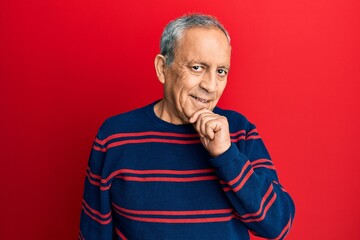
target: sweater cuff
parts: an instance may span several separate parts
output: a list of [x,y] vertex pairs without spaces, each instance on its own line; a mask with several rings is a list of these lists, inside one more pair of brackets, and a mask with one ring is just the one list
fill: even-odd
[[225,166],[229,164],[236,159],[239,160],[244,161],[244,163],[248,160],[246,156],[239,151],[237,147],[233,142],[227,151],[226,151],[222,154],[216,157],[212,158],[210,158],[210,163],[216,168],[220,168]]

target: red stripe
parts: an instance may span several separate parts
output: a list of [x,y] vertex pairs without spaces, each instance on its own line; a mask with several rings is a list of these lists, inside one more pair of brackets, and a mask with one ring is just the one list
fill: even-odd
[[226,192],[231,191],[233,189],[230,187],[223,187],[223,191]]
[[95,139],[96,142],[103,145],[107,143],[109,141],[116,138],[130,137],[149,136],[166,136],[175,137],[192,138],[200,136],[196,133],[197,134],[182,134],[167,132],[161,132],[149,131],[147,132],[140,132],[124,133],[120,133],[111,135],[103,140]]
[[91,172],[90,167],[87,168],[87,169],[89,173],[89,175],[93,178],[100,180],[101,178],[101,176],[100,175],[96,175]]
[[102,191],[109,190],[110,189],[112,185],[111,184],[107,186],[100,186],[100,190]]
[[252,219],[242,220],[242,221],[247,223],[248,222],[258,222],[263,220],[266,216],[267,212],[272,205],[276,199],[277,196],[275,192],[273,196],[271,199],[264,209],[264,211],[261,217],[260,218]]
[[246,140],[255,139],[261,139],[261,136],[257,135],[251,135],[253,136],[248,136],[247,135]]
[[[125,137],[129,137],[150,136],[165,136],[176,137],[191,138],[198,137],[198,134],[182,134],[172,133],[156,132],[148,131],[150,132],[128,133],[120,133],[111,135],[103,140],[96,138],[95,142],[99,144],[104,145],[109,141],[113,139]],[[190,144],[196,143],[200,143],[200,140],[186,140],[166,139],[162,139],[151,138],[147,139],[134,139],[124,140],[117,142],[109,144],[108,148],[103,148],[96,146],[93,147],[94,150],[105,152],[109,148],[122,145],[124,144],[133,143],[156,142],[163,143],[163,142],[167,143]],[[245,133],[245,130],[241,130],[234,133],[230,133],[230,137],[234,137],[240,134]],[[233,143],[240,140],[245,139],[245,136],[240,136],[232,140]],[[250,136],[246,139],[255,139],[260,138],[260,136]],[[247,134],[253,133],[255,129]]]
[[232,190],[233,189],[226,184],[228,183],[222,180],[219,180],[220,184],[225,185],[225,184],[227,185],[222,187],[222,188],[224,192],[227,192]]
[[239,130],[239,131],[234,133],[230,133],[231,138],[232,137],[236,136],[240,134],[244,134],[247,132],[244,130]]
[[123,212],[132,214],[143,215],[159,215],[178,216],[195,215],[199,215],[218,214],[223,214],[232,213],[233,209],[226,209],[206,210],[201,210],[181,211],[161,211],[141,210],[136,210],[126,209],[119,206],[113,203],[113,206],[117,209]]
[[231,139],[231,142],[238,142],[240,140],[244,140],[245,138],[245,136],[240,136],[234,139]]
[[125,140],[112,143],[110,143],[107,147],[107,149],[127,144],[140,143],[147,143],[151,142],[160,143],[164,143],[183,144],[190,144],[201,143],[201,141],[199,140],[185,140],[167,139],[148,138],[146,139],[137,139]]
[[95,142],[101,145],[105,144],[102,142],[105,142],[97,138],[95,138]]
[[79,233],[79,239],[81,240],[85,240],[85,239],[82,234],[80,230]]
[[143,177],[123,176],[116,176],[116,178],[122,179],[127,181],[146,182],[188,182],[201,181],[216,180],[218,179],[217,176],[208,176],[194,177],[182,178],[162,177]]
[[122,238],[122,240],[127,240],[127,238],[122,234],[118,228],[115,228],[115,230],[118,236]]
[[91,179],[89,173],[87,173],[86,176],[91,184],[95,185],[96,186],[100,186],[100,182],[97,182]]
[[273,165],[259,164],[261,165],[257,165],[253,166],[253,169],[260,168],[261,168],[261,167],[275,170],[275,167]]
[[240,140],[247,140],[256,139],[260,139],[262,138],[258,135],[254,135],[256,136],[247,136],[249,137],[241,136],[237,137],[239,138],[231,139],[231,142],[236,142]]
[[105,148],[101,148],[99,147],[94,145],[93,149],[98,151],[105,152],[110,148],[111,148],[127,144],[142,143],[164,143],[183,144],[194,144],[201,143],[201,141],[199,139],[195,140],[186,140],[166,139],[148,138],[146,139],[136,139],[124,140],[116,142],[111,143]]
[[238,192],[244,185],[246,182],[254,172],[251,168],[249,171],[245,176],[241,182],[237,187],[233,189],[234,192]]
[[248,160],[245,165],[243,167],[240,173],[237,177],[227,183],[230,185],[232,185],[237,182],[239,182],[237,181],[241,178],[245,171],[248,167],[250,164],[250,163]]
[[97,151],[105,152],[108,150],[105,148],[101,148],[95,145],[94,144],[93,149]]
[[264,162],[271,163],[272,165],[272,161],[268,159],[262,158],[263,159],[258,159],[251,162],[252,166],[253,165],[261,163],[266,163]]
[[92,219],[97,222],[103,225],[110,223],[112,220],[112,218],[109,219],[104,221],[94,217],[94,215],[93,217],[83,205],[82,208],[87,215]]
[[122,216],[132,220],[144,222],[159,223],[199,223],[218,222],[222,222],[229,221],[234,218],[236,218],[235,214],[233,214],[229,216],[224,217],[204,218],[189,218],[181,219],[161,218],[153,218],[141,217],[137,217],[129,215],[122,213],[115,209],[115,212]]
[[[199,140],[185,140],[167,139],[163,139],[149,138],[147,139],[136,139],[124,140],[112,143],[111,143],[105,148],[101,148],[97,146],[94,146],[93,149],[98,151],[105,152],[107,151],[107,149],[127,144],[142,143],[163,143],[182,144],[197,144],[202,142]],[[237,142],[240,140],[244,140],[246,136],[239,136],[238,138],[232,139],[231,138],[231,142]],[[250,136],[245,140],[255,139],[259,139],[262,137],[258,136]]]
[[280,188],[282,191],[287,193],[287,191],[276,181],[274,181],[272,182],[280,186]]
[[107,218],[111,216],[111,212],[110,212],[106,214],[102,214],[98,211],[93,209],[88,205],[84,199],[83,198],[82,202],[85,206],[88,209],[94,214],[100,217],[101,218]]
[[256,128],[252,130],[247,133],[247,135],[249,135],[253,133],[258,133],[257,129]]
[[281,232],[278,237],[277,237],[272,240],[280,240],[281,238],[286,236],[287,234],[284,233],[288,232],[289,227],[290,229],[291,221],[291,217],[287,224]]
[[[200,136],[196,133],[197,134],[182,134],[166,132],[159,132],[149,131],[147,132],[142,132],[124,133],[120,133],[111,135],[103,140],[96,138],[95,141],[96,142],[102,145],[106,144],[109,141],[113,139],[125,137],[130,137],[149,136],[168,136],[173,137],[192,138]],[[244,134],[247,132],[244,130],[240,130],[234,133],[230,133],[230,136],[234,137],[240,134]],[[256,128],[248,133],[249,134],[255,131],[257,133]]]
[[214,169],[206,169],[186,170],[141,170],[125,169],[121,169],[111,173],[106,179],[101,179],[101,182],[105,184],[106,183],[115,176],[121,174],[128,174],[126,173],[143,175],[150,174],[160,174],[179,175],[187,175],[194,174],[211,173],[215,172]]
[[265,202],[268,198],[273,190],[273,186],[271,183],[270,186],[265,194],[262,199],[261,202],[260,206],[257,212],[253,213],[245,214],[240,216],[241,218],[245,218],[257,216],[262,212],[263,208],[263,206]]
[[[233,185],[241,179],[245,171],[251,163],[248,160],[245,165],[243,167],[239,175],[232,180],[227,183],[227,184],[231,186]],[[232,190],[235,192],[236,192],[240,190],[253,173],[253,171],[251,168],[248,173],[245,176],[237,187]],[[229,189],[225,187],[225,188],[222,189],[225,191],[229,191]]]
[[[275,167],[271,164],[273,164],[271,160],[267,159],[258,159],[256,160],[251,162],[252,165],[254,169],[257,168],[263,167],[265,168],[274,169],[275,171]],[[269,163],[272,165],[263,164],[259,164],[262,163]]]

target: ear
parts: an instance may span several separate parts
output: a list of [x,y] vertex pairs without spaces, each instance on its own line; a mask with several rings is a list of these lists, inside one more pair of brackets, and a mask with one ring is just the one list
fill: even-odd
[[160,54],[157,54],[154,61],[156,73],[159,81],[163,84],[165,83],[165,76],[166,60],[164,56]]

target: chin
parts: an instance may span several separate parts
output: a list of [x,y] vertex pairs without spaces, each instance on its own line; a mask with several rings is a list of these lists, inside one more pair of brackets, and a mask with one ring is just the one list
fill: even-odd
[[194,114],[196,112],[202,108],[191,108],[193,109],[188,109],[184,111],[184,114],[187,119],[187,123],[189,118],[190,119]]
[[192,117],[191,116],[198,110],[196,109],[187,109],[183,111],[184,119],[186,119],[187,124],[188,123],[188,119]]

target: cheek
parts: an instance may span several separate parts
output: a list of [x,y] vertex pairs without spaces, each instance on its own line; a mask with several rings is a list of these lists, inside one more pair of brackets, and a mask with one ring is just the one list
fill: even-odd
[[220,97],[225,89],[227,83],[226,80],[222,80],[221,82],[220,80],[218,87],[219,85],[218,96],[219,97]]
[[191,111],[192,105],[191,100],[189,96],[188,91],[187,91],[183,89],[184,91],[181,92],[179,96],[179,103],[182,110],[182,111],[187,112]]
[[196,84],[193,83],[196,83],[196,79],[186,78],[183,79],[181,79],[177,85],[175,93],[177,93],[179,97],[180,103],[181,101],[184,105],[189,100],[191,92],[195,90],[196,92]]

